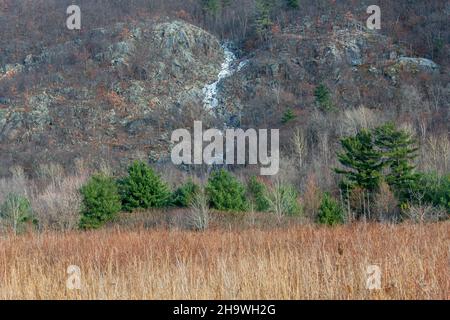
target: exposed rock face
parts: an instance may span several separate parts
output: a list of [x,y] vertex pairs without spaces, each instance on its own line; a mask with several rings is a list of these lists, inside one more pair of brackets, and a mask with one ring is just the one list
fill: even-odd
[[403,57],[406,51],[397,45],[393,45],[389,38],[378,33],[362,29],[336,28],[319,36],[315,33],[304,32],[295,28],[288,29],[276,35],[272,41],[269,50],[259,50],[248,57],[249,61],[245,68],[225,81],[221,104],[229,114],[234,114],[239,124],[264,127],[280,127],[281,115],[280,111],[287,107],[305,111],[315,109],[314,89],[321,83],[325,83],[333,97],[333,103],[340,109],[351,108],[362,105],[372,108],[380,108],[382,102],[385,106],[386,99],[391,100],[397,95],[400,88],[397,77],[400,72],[410,73],[413,79],[416,72],[434,72],[440,69],[435,63],[428,59]]
[[360,31],[358,32],[349,32],[346,30],[335,30],[334,34],[328,39],[329,41],[324,51],[329,53],[333,58],[333,62],[341,63],[343,62],[353,66],[359,66],[365,63],[365,55],[370,46],[369,42],[372,35]]
[[418,68],[427,71],[433,72],[439,70],[439,66],[437,64],[430,60],[425,58],[416,58],[406,57],[402,57],[397,60],[399,64],[408,68]]
[[396,59],[394,64],[390,66],[386,70],[386,75],[389,76],[393,83],[397,85],[398,79],[398,74],[401,72],[408,72],[412,74],[416,74],[419,72],[424,72],[430,74],[432,74],[439,71],[439,66],[431,60],[424,58],[401,57]]
[[[390,100],[397,94],[401,72],[436,72],[440,67],[428,59],[406,57],[402,48],[391,44],[389,39],[375,32],[335,28],[328,34],[307,33],[295,27],[275,34],[268,47],[237,57],[228,60],[217,38],[201,29],[185,22],[165,20],[123,24],[90,30],[68,42],[58,43],[36,55],[28,55],[24,60],[0,67],[0,85],[12,88],[9,95],[1,94],[0,100],[0,175],[5,174],[11,165],[20,164],[31,169],[40,162],[54,161],[69,164],[76,156],[91,159],[104,158],[108,161],[126,165],[131,159],[144,156],[157,162],[169,153],[171,130],[192,125],[193,120],[209,119],[212,113],[202,108],[206,104],[213,105],[218,125],[280,128],[281,111],[286,107],[306,110],[315,108],[314,89],[319,83],[325,82],[339,108],[351,108],[361,105],[376,108],[380,105],[379,95]],[[205,94],[209,91],[211,97],[205,104]],[[307,22],[301,29],[309,28]]]
[[173,21],[159,24],[155,26],[154,31],[157,40],[159,40],[162,53],[166,55],[170,55],[177,52],[183,60],[192,62],[194,58],[192,54],[197,54],[202,53],[206,55],[213,53],[213,51],[219,49],[219,43],[215,37],[207,33],[202,29],[185,23],[181,21]]
[[[179,119],[193,104],[201,106],[203,97],[202,88],[215,80],[224,57],[224,53],[217,38],[197,27],[181,21],[147,21],[135,24],[119,24],[109,29],[95,29],[71,41],[43,49],[39,55],[29,55],[21,62],[0,67],[0,81],[7,81],[16,86],[15,79],[33,75],[31,88],[24,94],[0,97],[0,136],[1,150],[0,161],[7,167],[15,162],[23,163],[27,167],[31,167],[41,160],[49,161],[43,156],[50,152],[54,161],[66,162],[77,156],[108,157],[126,162],[136,154],[167,153],[169,132],[176,124],[174,112],[179,114]],[[33,158],[26,156],[32,152]]]

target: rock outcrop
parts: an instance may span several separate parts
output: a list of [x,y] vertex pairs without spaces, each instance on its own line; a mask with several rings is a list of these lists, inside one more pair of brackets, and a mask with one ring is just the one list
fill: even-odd
[[[432,74],[440,70],[438,65],[429,59],[408,57],[402,47],[393,44],[386,36],[360,28],[335,27],[327,33],[309,29],[311,25],[306,18],[303,26],[293,26],[274,33],[270,42],[255,51],[235,54],[235,47],[227,55],[216,37],[198,27],[182,21],[161,20],[117,24],[111,27],[88,30],[69,41],[45,48],[40,53],[27,55],[24,60],[0,67],[0,86],[9,89],[9,95],[0,90],[0,160],[3,165],[0,175],[5,174],[9,166],[19,164],[31,169],[40,162],[54,161],[69,164],[77,157],[88,158],[93,161],[104,158],[109,162],[127,165],[131,159],[144,157],[157,161],[167,156],[170,150],[170,134],[173,129],[190,126],[194,120],[212,119],[220,126],[280,127],[282,109],[293,108],[299,112],[316,108],[313,91],[321,82],[326,84],[332,96],[333,104],[343,109],[363,105],[370,108],[379,108],[384,99],[393,99],[398,93],[405,72],[413,78],[422,72]],[[204,105],[214,106],[214,113],[204,109]]]
[[314,96],[314,89],[323,82],[329,88],[334,105],[341,109],[351,108],[362,105],[372,108],[382,108],[380,102],[387,98],[390,102],[399,92],[401,85],[398,81],[398,75],[405,72],[412,80],[420,73],[433,73],[439,71],[439,66],[430,60],[422,58],[410,58],[405,56],[406,51],[401,46],[393,44],[389,38],[379,33],[359,28],[337,27],[327,33],[318,34],[314,32],[308,32],[304,26],[300,28],[292,27],[274,35],[267,50],[259,50],[249,55],[246,67],[225,82],[221,105],[230,114],[234,114],[238,123],[251,124],[252,126],[279,127],[282,115],[279,110],[290,108],[307,111],[317,108]]
[[[41,160],[48,161],[49,152],[54,161],[63,162],[82,156],[103,157],[107,156],[127,162],[136,154],[160,154],[167,152],[169,136],[167,132],[178,123],[173,118],[183,118],[183,114],[190,112],[191,105],[201,105],[203,97],[202,90],[206,83],[214,83],[225,55],[217,38],[202,29],[182,21],[168,21],[148,21],[132,24],[118,24],[109,29],[103,28],[91,30],[71,41],[44,48],[40,54],[27,56],[23,61],[0,67],[0,82],[13,88],[17,95],[0,97],[0,126],[1,160],[5,169],[16,162],[23,163],[27,167],[34,166]],[[26,158],[32,152],[34,158]]]

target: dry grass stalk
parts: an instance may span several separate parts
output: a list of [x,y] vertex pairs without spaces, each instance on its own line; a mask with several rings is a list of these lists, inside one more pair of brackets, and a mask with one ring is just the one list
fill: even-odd
[[[137,229],[133,231],[106,229],[94,232],[45,233],[40,235],[9,236],[0,238],[0,299],[259,299],[448,299],[450,290],[448,274],[449,222],[444,223],[417,225],[355,224],[333,228],[319,228],[315,226],[299,226],[285,229],[233,231],[215,230],[210,229],[202,233],[185,231],[163,230],[146,231]],[[366,290],[366,267],[373,264],[380,265],[382,273],[382,290]],[[66,289],[67,268],[72,265],[79,266],[81,273],[81,290],[70,290]]]

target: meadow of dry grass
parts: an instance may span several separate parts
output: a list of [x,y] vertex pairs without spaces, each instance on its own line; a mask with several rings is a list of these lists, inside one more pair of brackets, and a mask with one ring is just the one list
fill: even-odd
[[[405,225],[357,224],[332,228],[312,226],[297,226],[268,230],[251,229],[238,231],[217,229],[199,233],[173,230],[130,230],[108,229],[84,233],[50,233],[0,237],[0,299],[414,299],[448,299],[450,287],[449,278],[449,222],[439,224],[419,225]],[[382,271],[382,290],[369,291],[365,287],[366,269],[369,264],[378,264]],[[68,265],[77,265],[81,268],[82,289],[73,291],[66,289],[67,269]]]

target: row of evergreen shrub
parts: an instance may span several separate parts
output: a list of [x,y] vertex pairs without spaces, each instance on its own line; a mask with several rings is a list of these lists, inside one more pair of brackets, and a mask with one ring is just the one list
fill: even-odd
[[[80,226],[83,229],[99,228],[105,223],[112,220],[121,210],[130,212],[137,209],[177,207],[190,207],[196,194],[200,192],[202,187],[190,180],[171,193],[169,187],[153,169],[144,162],[135,162],[128,168],[128,174],[124,177],[117,179],[101,174],[94,175],[80,190],[83,199]],[[272,188],[252,177],[246,187],[233,175],[229,171],[221,170],[212,173],[207,182],[205,189],[210,207],[217,210],[235,212],[244,212],[253,208],[260,212],[270,212],[281,215],[289,215],[293,216],[302,214],[302,209],[299,203],[297,191],[291,185],[278,184]],[[332,200],[330,196],[326,195],[321,207],[318,222],[334,225],[343,221],[343,214],[338,202]]]

